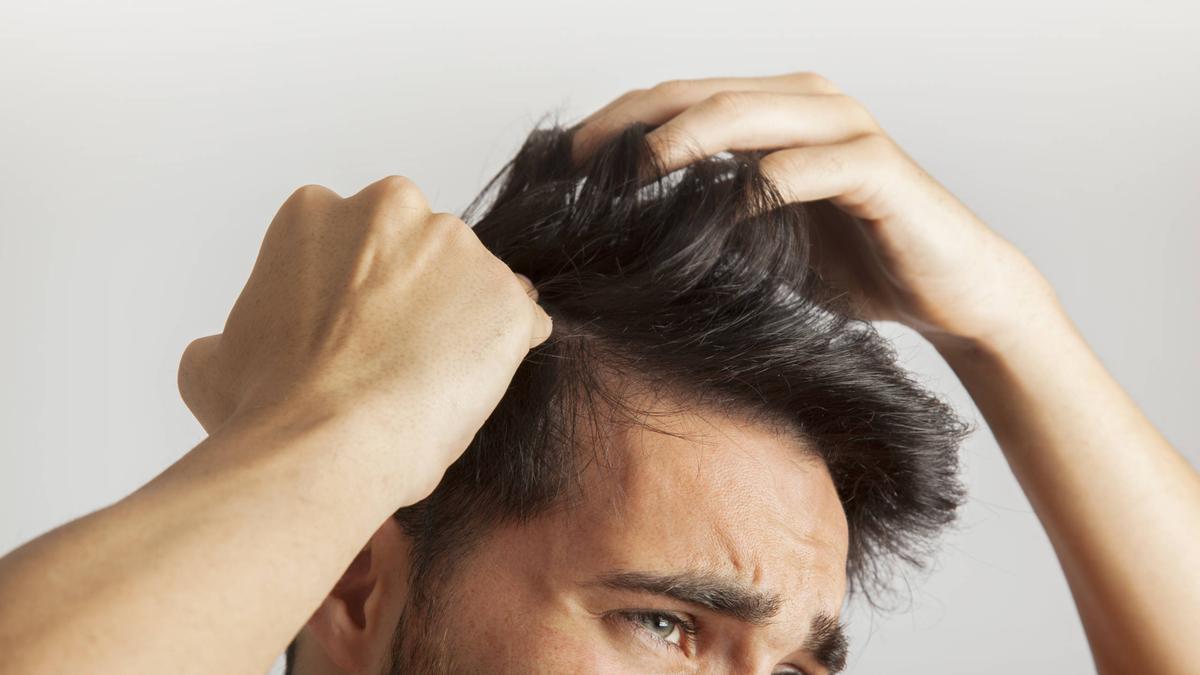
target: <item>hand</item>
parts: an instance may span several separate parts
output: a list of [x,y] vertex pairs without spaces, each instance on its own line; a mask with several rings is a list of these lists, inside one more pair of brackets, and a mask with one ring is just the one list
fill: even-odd
[[187,405],[210,433],[233,417],[286,408],[289,421],[352,414],[357,424],[366,424],[387,439],[393,458],[398,448],[415,451],[397,459],[419,494],[409,496],[413,502],[427,495],[497,405],[526,352],[549,337],[551,324],[527,278],[517,275],[485,248],[468,225],[450,213],[432,213],[420,190],[409,179],[394,176],[382,179],[346,200],[320,185],[301,187],[283,204],[267,231],[252,272],[221,333],[193,341],[184,352],[179,369],[178,386]]
[[1057,301],[1047,281],[1021,252],[990,229],[931,176],[921,169],[880,127],[863,106],[817,74],[801,72],[769,77],[721,78],[667,81],[650,88],[630,91],[578,123],[573,146],[574,160],[583,162],[597,145],[637,120],[656,127],[647,137],[651,150],[668,172],[724,150],[763,150],[762,172],[790,203],[827,199],[851,216],[845,226],[815,231],[813,258],[819,274],[847,290],[866,319],[898,321],[918,331],[936,345],[999,343],[1010,341],[1012,329],[1028,321],[1032,313],[1057,312]]

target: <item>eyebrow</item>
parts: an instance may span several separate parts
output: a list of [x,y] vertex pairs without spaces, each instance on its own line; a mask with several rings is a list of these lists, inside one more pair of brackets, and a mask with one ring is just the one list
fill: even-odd
[[[637,591],[670,597],[679,601],[699,606],[753,625],[764,625],[777,615],[783,605],[780,595],[761,591],[736,580],[717,575],[698,573],[661,574],[631,571],[615,571],[600,575],[595,583],[612,589]],[[829,614],[822,612],[813,617],[804,648],[812,652],[819,663],[832,674],[842,671],[846,665],[848,646],[844,624]]]
[[809,636],[805,643],[804,647],[813,653],[818,662],[832,674],[839,673],[845,668],[848,655],[848,642],[845,624],[835,617],[823,612],[816,615],[811,622]]

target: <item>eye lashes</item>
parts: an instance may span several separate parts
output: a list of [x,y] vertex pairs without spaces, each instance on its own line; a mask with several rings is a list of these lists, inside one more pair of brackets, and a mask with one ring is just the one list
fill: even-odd
[[[695,621],[686,616],[663,610],[635,610],[622,613],[624,617],[635,623],[639,620],[651,620],[661,618],[665,618],[678,627],[688,637],[690,641],[694,640],[698,632],[698,628]],[[655,638],[673,647],[680,647],[661,638],[656,635]]]

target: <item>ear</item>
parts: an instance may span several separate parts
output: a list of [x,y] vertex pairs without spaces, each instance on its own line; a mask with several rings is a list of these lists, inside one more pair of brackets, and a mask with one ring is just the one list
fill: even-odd
[[308,632],[322,650],[329,661],[339,669],[350,672],[372,672],[390,646],[394,624],[407,590],[408,560],[407,539],[394,519],[390,517],[376,532],[354,559],[307,623]]

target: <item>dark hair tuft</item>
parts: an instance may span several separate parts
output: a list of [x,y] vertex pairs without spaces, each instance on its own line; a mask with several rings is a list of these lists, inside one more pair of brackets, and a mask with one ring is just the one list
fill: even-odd
[[396,514],[414,540],[414,588],[428,588],[437,571],[492,523],[533,517],[570,491],[582,463],[579,440],[590,411],[602,404],[619,407],[622,399],[600,372],[621,372],[668,387],[693,402],[785,422],[809,438],[829,469],[846,511],[850,534],[848,573],[852,591],[885,590],[894,561],[922,567],[940,531],[952,520],[965,495],[957,476],[957,447],[970,429],[945,402],[919,385],[898,365],[894,349],[868,322],[856,316],[845,295],[814,273],[810,259],[814,228],[848,226],[850,217],[826,201],[788,205],[759,169],[760,152],[721,153],[667,174],[652,157],[645,137],[651,127],[640,123],[627,127],[578,166],[570,158],[574,128],[538,128],[462,214],[485,245],[504,262],[536,283],[541,304],[555,320],[555,335],[529,353],[498,407],[429,499]]

